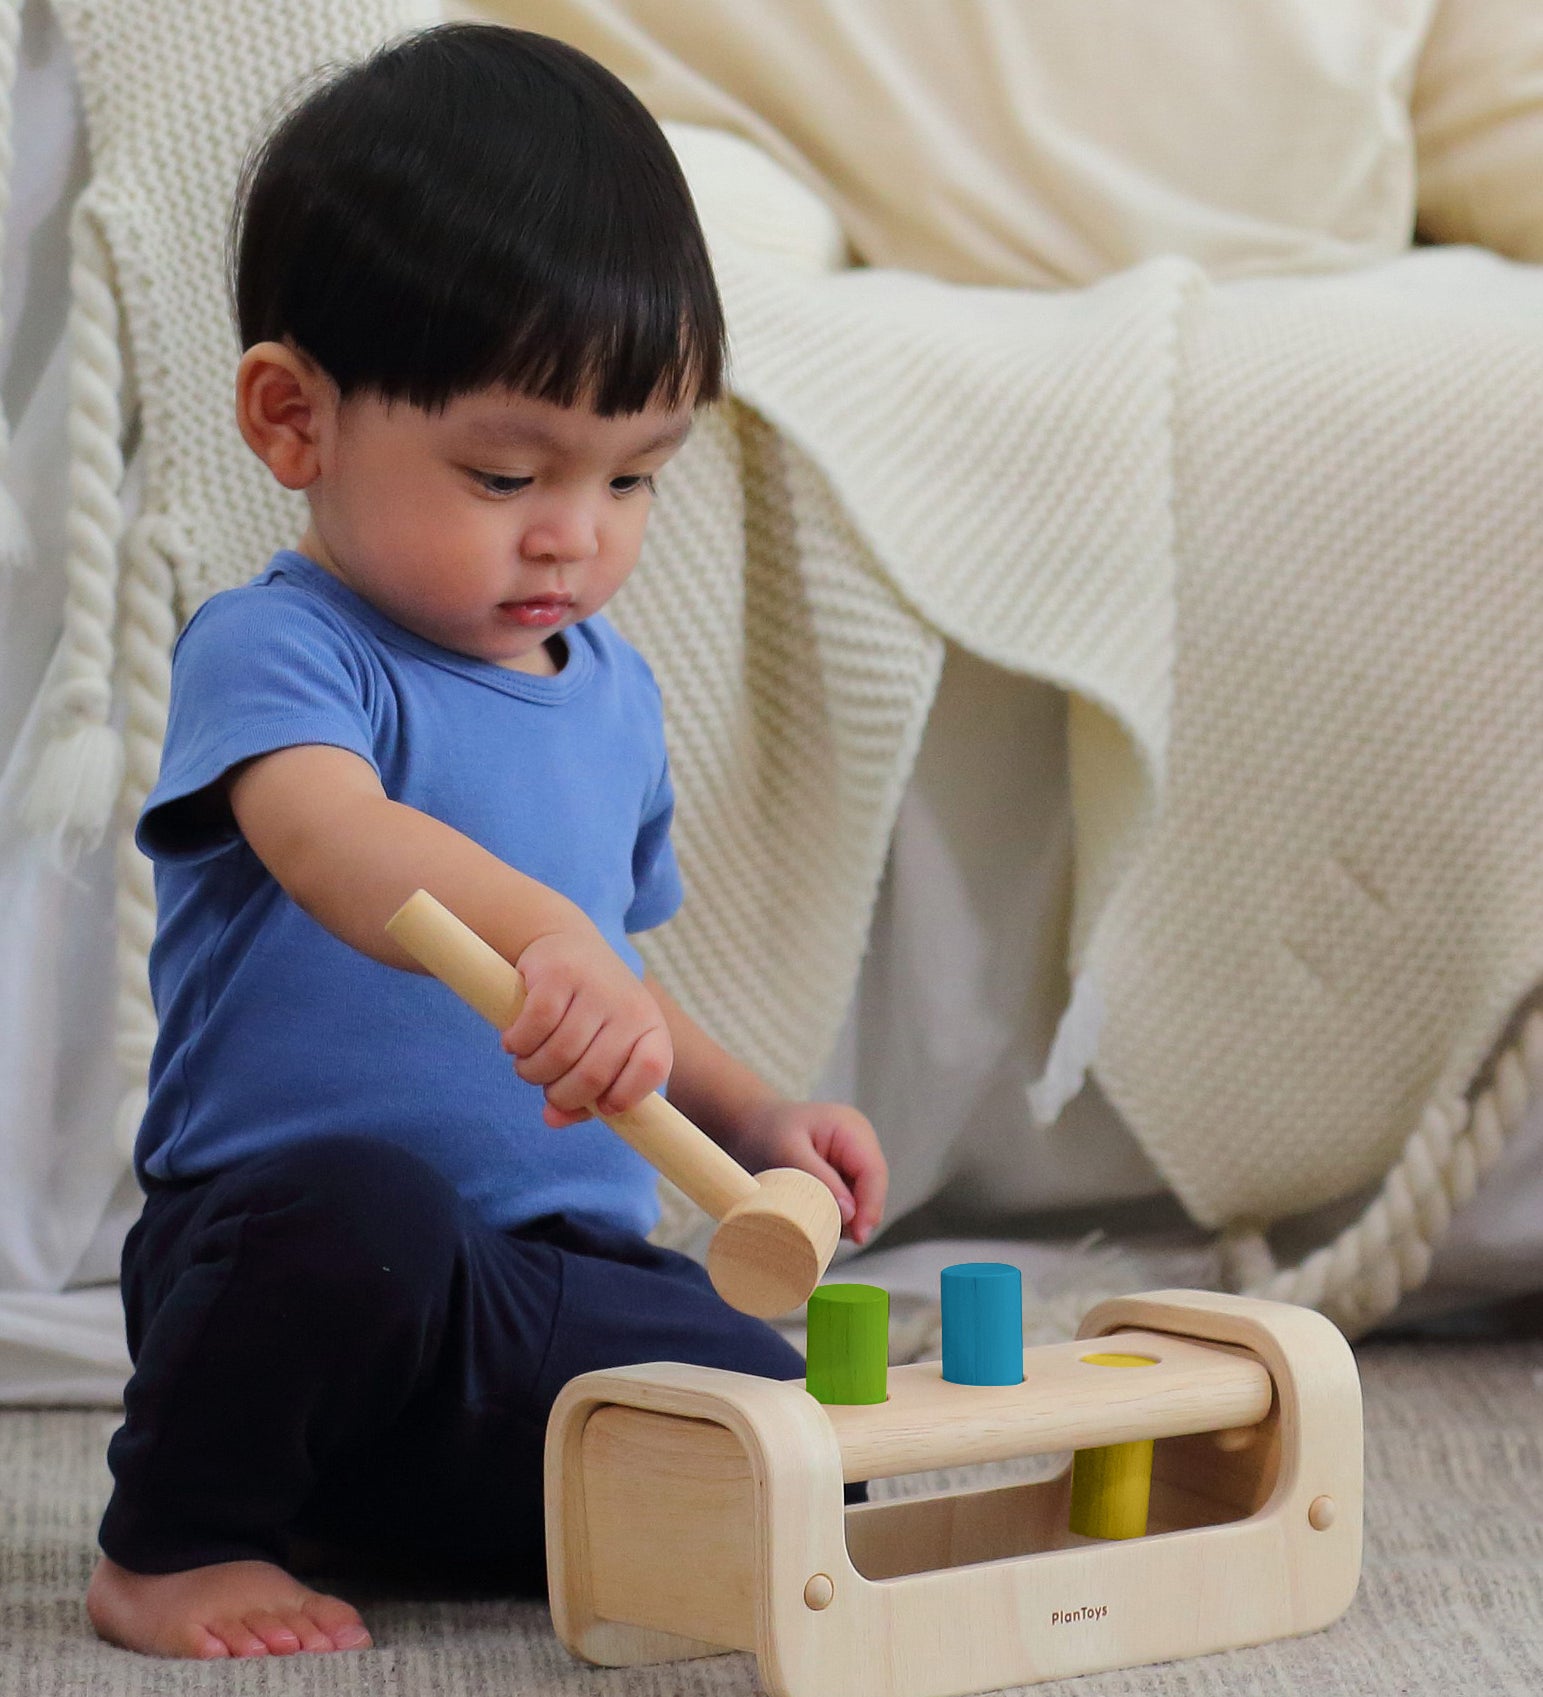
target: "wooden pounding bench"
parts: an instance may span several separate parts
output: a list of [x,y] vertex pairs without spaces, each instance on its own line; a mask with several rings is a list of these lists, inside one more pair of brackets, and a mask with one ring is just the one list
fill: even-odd
[[[549,1582],[555,1627],[573,1653],[612,1666],[747,1649],[757,1655],[762,1683],[780,1697],[942,1697],[1252,1644],[1325,1627],[1351,1604],[1360,1571],[1362,1450],[1359,1381],[1348,1345],[1331,1322],[1303,1308],[1207,1293],[1170,1291],[1103,1302],[1084,1318],[1079,1341],[1024,1350],[1022,1385],[960,1385],[943,1380],[936,1362],[894,1370],[886,1402],[834,1408],[815,1401],[801,1384],[670,1363],[586,1374],[567,1385],[550,1416],[545,1462]],[[844,1507],[842,1482],[1153,1438],[1150,1522],[1145,1536],[1107,1542],[1068,1531],[1071,1468],[1040,1482]],[[1141,1361],[1138,1371],[1111,1371],[1098,1356]]]

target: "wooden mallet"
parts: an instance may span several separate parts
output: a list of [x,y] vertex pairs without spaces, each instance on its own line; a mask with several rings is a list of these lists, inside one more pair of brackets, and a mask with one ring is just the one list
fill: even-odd
[[[786,1313],[805,1303],[831,1260],[841,1231],[840,1211],[828,1187],[814,1175],[792,1167],[772,1169],[753,1177],[661,1095],[654,1093],[624,1114],[597,1116],[719,1223],[708,1249],[707,1268],[712,1284],[725,1301],[742,1312],[766,1319]],[[501,1031],[514,1022],[525,1000],[525,984],[517,969],[427,892],[419,889],[387,923],[386,930],[403,949]]]

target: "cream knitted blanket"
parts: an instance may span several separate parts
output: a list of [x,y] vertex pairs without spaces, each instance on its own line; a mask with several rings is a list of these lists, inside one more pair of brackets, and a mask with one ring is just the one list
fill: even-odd
[[[742,454],[750,471],[743,581],[779,585],[804,639],[763,648],[747,667],[729,645],[678,647],[678,611],[710,560],[686,563],[695,512],[666,519],[627,611],[663,672],[677,757],[718,806],[685,821],[694,904],[660,944],[661,957],[712,1018],[789,1083],[810,1077],[851,986],[894,801],[935,683],[939,632],[986,658],[1069,688],[1079,871],[1069,947],[1077,985],[1034,1107],[1052,1117],[1090,1060],[1131,1128],[1197,1220],[1230,1229],[1240,1282],[1329,1308],[1348,1327],[1370,1324],[1424,1277],[1432,1248],[1543,1080],[1543,1021],[1484,1067],[1517,1007],[1543,976],[1543,666],[1543,448],[1532,417],[1543,376],[1543,273],[1472,251],[1425,252],[1358,275],[1212,288],[1180,261],[1155,262],[1075,294],[969,290],[892,273],[839,271],[839,247],[812,200],[767,179],[727,137],[676,131],[710,232],[735,334],[735,391],[759,422],[723,421],[692,467]],[[1275,1270],[1258,1225],[1362,1192],[1365,1211],[1301,1269]],[[729,808],[745,829],[727,840],[720,824],[732,778],[768,780]],[[743,634],[726,607],[708,621],[725,639]],[[739,677],[710,709],[708,677]],[[733,756],[712,725],[737,722]]]
[[[706,1025],[786,1089],[816,1076],[853,987],[889,832],[938,678],[943,638],[1070,690],[1078,880],[1068,946],[1077,985],[1034,1107],[1051,1117],[1089,1064],[1197,1219],[1245,1228],[1384,1181],[1363,1216],[1301,1269],[1275,1271],[1262,1235],[1237,1235],[1246,1278],[1364,1325],[1419,1279],[1451,1206],[1468,1195],[1543,1068],[1543,1027],[1531,1027],[1472,1112],[1463,1100],[1512,1011],[1543,973],[1543,790],[1531,768],[1543,738],[1542,466],[1529,408],[1543,378],[1536,278],[1475,255],[1426,255],[1356,278],[1213,290],[1183,261],[1157,261],[1080,292],[1038,296],[836,269],[839,244],[816,202],[744,144],[706,132],[676,131],[719,265],[735,345],[734,400],[705,421],[667,477],[644,563],[615,610],[660,674],[677,772],[687,908],[650,946],[654,965]],[[353,53],[420,14],[407,0],[227,0],[217,9],[135,0],[70,0],[61,6],[85,90],[95,178],[74,219],[71,602],[52,685],[55,738],[33,796],[39,824],[85,837],[133,814],[154,776],[176,619],[294,535],[296,516],[248,460],[227,417],[231,344],[219,283],[219,240],[237,160],[271,100],[316,60]],[[153,916],[146,868],[122,837],[120,1052],[141,1082],[153,1033],[143,969]],[[124,420],[143,431],[142,516],[120,537]],[[114,671],[124,705],[126,769],[111,719]]]

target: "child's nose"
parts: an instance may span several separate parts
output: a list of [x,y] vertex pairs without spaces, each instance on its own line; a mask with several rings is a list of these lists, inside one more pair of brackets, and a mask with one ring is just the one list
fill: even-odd
[[588,504],[575,501],[549,507],[533,517],[522,537],[521,552],[529,560],[554,563],[583,560],[593,557],[599,550],[598,525],[596,516]]

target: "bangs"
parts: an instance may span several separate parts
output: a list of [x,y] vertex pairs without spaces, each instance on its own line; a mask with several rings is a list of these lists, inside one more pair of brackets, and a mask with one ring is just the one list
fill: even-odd
[[[671,410],[718,400],[724,375],[721,337],[700,313],[678,311],[678,294],[617,288],[563,313],[550,312],[544,323],[532,314],[489,366],[477,372],[461,391],[497,383],[529,396],[563,406],[583,403],[602,416],[636,413],[653,404]],[[445,397],[413,396],[420,406],[443,405]]]
[[321,365],[345,395],[361,389],[437,411],[459,395],[497,384],[558,405],[586,404],[605,416],[715,401],[723,388],[726,330],[707,251],[683,175],[658,125],[625,86],[584,54],[547,38],[488,24],[431,29],[385,50],[310,96],[279,125],[247,170],[233,228],[233,295],[242,343],[291,339]]

